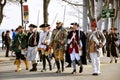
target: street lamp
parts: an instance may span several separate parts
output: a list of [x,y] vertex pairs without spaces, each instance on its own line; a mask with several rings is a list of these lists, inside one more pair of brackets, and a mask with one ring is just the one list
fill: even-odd
[[23,27],[23,3],[28,1],[26,0],[17,0],[20,2],[21,8],[21,23]]

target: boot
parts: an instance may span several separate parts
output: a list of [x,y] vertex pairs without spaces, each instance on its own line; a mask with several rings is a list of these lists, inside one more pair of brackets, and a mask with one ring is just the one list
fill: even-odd
[[79,74],[80,73],[84,72],[83,71],[83,66],[80,66]]
[[76,69],[75,68],[71,74],[75,74],[76,73]]
[[46,58],[45,60],[46,56],[44,55],[42,55],[43,59],[42,58],[43,62],[43,70],[42,68],[41,72],[45,72],[46,70]]
[[62,72],[64,71],[64,62],[65,61],[61,60]]
[[32,64],[32,70],[31,68],[30,72],[35,71],[37,71],[37,63],[33,63],[35,64]]
[[14,65],[17,65],[17,68],[16,72],[20,72],[21,70],[21,63],[20,59],[16,59],[14,63]]
[[46,72],[46,69],[42,69],[41,72]]
[[52,65],[49,65],[49,69],[51,72],[52,68]]
[[68,63],[68,66],[67,64],[66,68],[71,67],[71,63]]
[[26,70],[30,69],[29,68],[29,61],[26,59],[25,58],[24,62],[26,66]]
[[79,60],[78,63],[80,66],[79,73],[82,73],[83,72],[83,68],[81,60]]
[[52,68],[52,67],[50,59],[47,57],[46,58],[47,60],[49,65],[49,69],[51,72]]
[[59,61],[56,61],[57,69],[56,73],[60,73],[61,72],[60,69],[60,65]]

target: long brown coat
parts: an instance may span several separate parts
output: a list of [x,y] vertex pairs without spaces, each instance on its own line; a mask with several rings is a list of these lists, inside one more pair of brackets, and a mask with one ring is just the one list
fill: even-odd
[[65,46],[65,45],[67,38],[67,31],[63,28],[59,28],[61,29],[54,29],[52,33],[51,38],[50,46],[52,46],[55,59],[57,60],[61,59],[59,60],[64,60]]

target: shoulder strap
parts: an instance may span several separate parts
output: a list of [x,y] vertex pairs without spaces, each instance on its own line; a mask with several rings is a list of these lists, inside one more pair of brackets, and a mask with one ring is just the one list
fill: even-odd
[[54,38],[55,39],[56,39],[61,30],[61,28],[56,34]]
[[43,41],[45,41],[49,36],[49,30],[45,36],[44,35]]

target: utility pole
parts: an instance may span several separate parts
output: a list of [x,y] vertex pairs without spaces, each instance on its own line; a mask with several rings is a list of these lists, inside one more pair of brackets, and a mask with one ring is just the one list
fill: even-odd
[[28,1],[26,0],[21,0],[19,1],[21,8],[21,24],[23,27],[23,3]]

